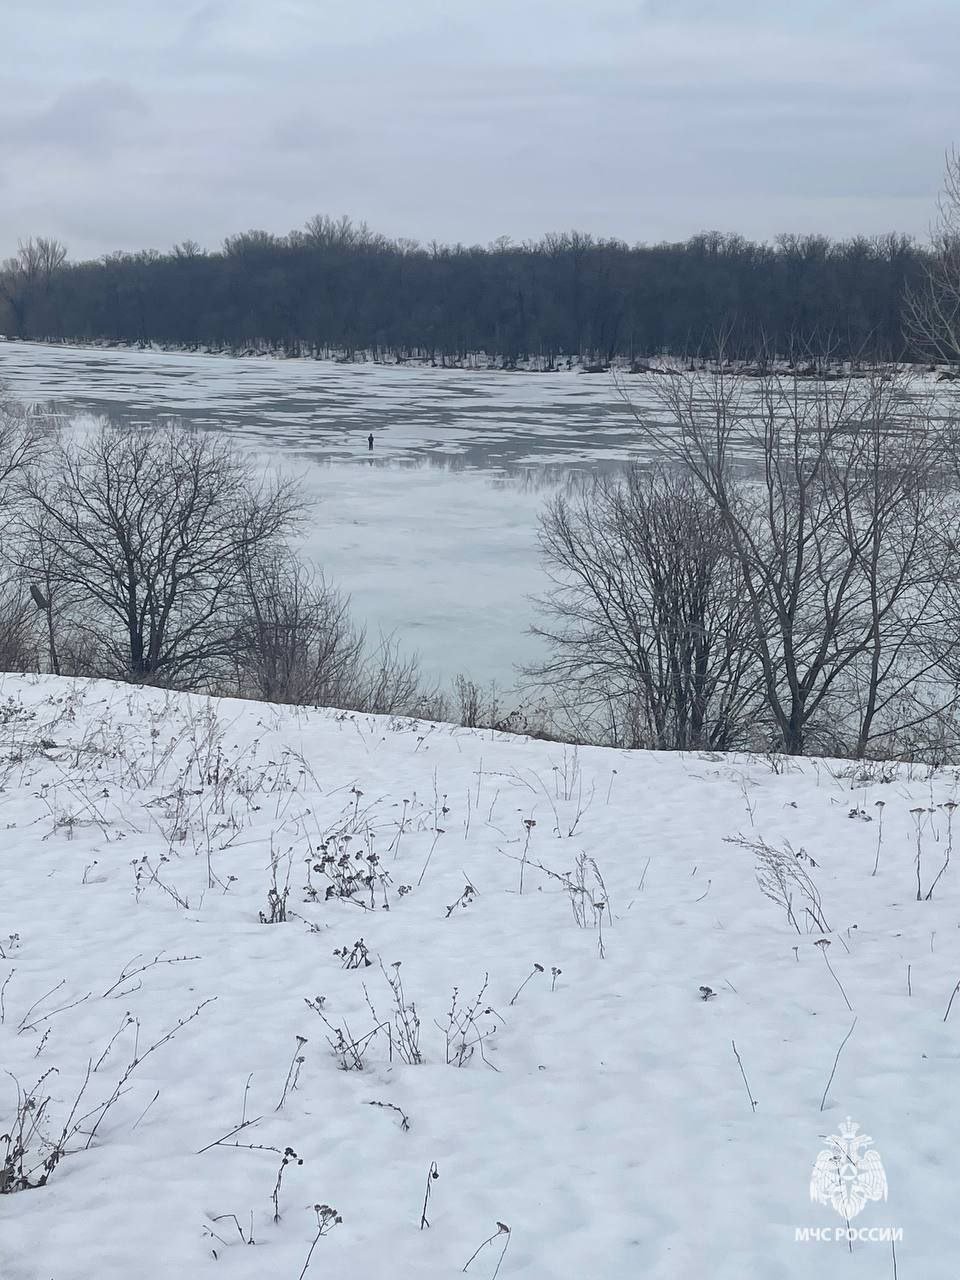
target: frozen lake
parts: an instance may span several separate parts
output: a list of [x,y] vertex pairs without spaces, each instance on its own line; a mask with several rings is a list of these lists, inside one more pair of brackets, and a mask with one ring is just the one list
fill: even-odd
[[[219,427],[282,463],[295,466],[318,501],[307,549],[327,574],[352,595],[355,614],[371,631],[395,632],[406,648],[418,650],[426,672],[447,679],[461,671],[480,681],[511,685],[515,666],[536,657],[539,643],[527,633],[535,612],[531,601],[545,586],[537,548],[537,515],[549,496],[576,475],[615,468],[642,451],[635,423],[609,375],[510,373],[99,349],[4,343],[0,345],[0,383],[21,400],[49,403],[66,416],[94,413],[136,422],[170,414],[203,427]],[[634,403],[654,404],[649,378],[628,380]],[[369,432],[376,438],[372,457],[366,448]]]

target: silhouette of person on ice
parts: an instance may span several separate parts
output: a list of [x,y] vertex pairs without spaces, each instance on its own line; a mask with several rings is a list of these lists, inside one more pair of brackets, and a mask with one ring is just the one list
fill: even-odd
[[372,431],[368,436],[367,440],[368,446],[368,451],[372,452],[374,448],[374,437]]

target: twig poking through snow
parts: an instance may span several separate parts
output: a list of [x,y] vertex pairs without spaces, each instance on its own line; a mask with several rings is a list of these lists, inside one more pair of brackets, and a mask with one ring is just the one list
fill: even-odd
[[823,1093],[819,1110],[824,1111],[828,1091],[833,1081],[842,1051],[853,1032],[857,1023],[856,1016],[849,1030],[840,1045],[837,1052],[830,1075]]
[[409,1118],[400,1107],[388,1102],[370,1100],[365,1104],[372,1106],[393,1111],[397,1113],[401,1118],[401,1122],[400,1126],[402,1131],[407,1132],[410,1130],[411,1126]]
[[[198,1155],[203,1154],[214,1147],[227,1144],[227,1140],[247,1128],[257,1124],[262,1117],[259,1116],[250,1120],[242,1120],[241,1123],[221,1137],[202,1148],[196,1153]],[[242,1144],[229,1144],[239,1146]]]
[[445,833],[443,828],[436,828],[434,838],[417,882],[417,886],[420,887],[430,863],[434,851],[441,835]]
[[499,1260],[490,1280],[495,1280],[498,1274],[510,1240],[510,1228],[504,1223],[498,1221],[496,1232],[482,1242],[468,1260],[462,1269],[463,1274],[481,1251],[485,1247],[504,1234],[505,1239]]
[[0,987],[0,1025],[3,1025],[5,1018],[5,1008],[4,999],[7,986],[16,972],[16,968],[11,970]]
[[957,806],[955,802],[951,801],[945,803],[942,807],[946,808],[948,815],[948,838],[944,861],[925,896],[926,901],[932,900],[934,889],[950,866],[953,839],[952,826],[953,811]]
[[748,1096],[751,1106],[752,1111],[755,1113],[757,1106],[757,1102],[754,1098],[745,1073],[739,1053],[736,1047],[735,1041],[732,1041],[732,1046]]
[[532,829],[536,826],[536,821],[532,818],[526,818],[522,820],[526,831],[525,841],[520,861],[519,894],[523,894],[524,873],[527,860],[527,856]]
[[92,993],[88,992],[87,994],[54,1009],[38,1017],[29,1023],[22,1020],[18,1031],[36,1031],[42,1023],[52,1018],[58,1014],[69,1010],[83,1003],[90,998]]
[[65,985],[66,979],[61,979],[57,984],[34,1002],[23,1016],[18,1027],[18,1032],[24,1030],[33,1011],[46,999],[55,992]]
[[132,1126],[132,1130],[136,1129],[146,1114],[158,1099],[160,1095],[160,1090],[158,1089],[153,1097],[141,1113],[137,1120]]
[[882,840],[882,828],[883,810],[885,803],[883,800],[877,800],[874,805],[878,808],[878,836],[875,860],[874,866],[871,875],[876,877],[878,870],[879,862],[881,854]]
[[274,1111],[282,1109],[288,1093],[296,1089],[301,1067],[306,1058],[300,1051],[307,1042],[305,1037],[296,1035],[296,1047],[288,1071],[281,1097]]
[[335,1209],[329,1205],[313,1205],[317,1218],[318,1230],[308,1252],[305,1263],[297,1280],[303,1280],[310,1265],[313,1253],[319,1240],[330,1232],[334,1226],[341,1223],[342,1219]]
[[104,1049],[93,1068],[94,1072],[98,1070],[109,1054],[115,1042],[126,1028],[133,1024],[134,1020],[131,1014],[127,1011],[124,1015],[119,1027]]
[[[140,954],[133,957],[122,969],[120,975],[112,985],[103,992],[101,998],[107,998],[122,984],[153,967],[161,965],[172,965],[201,959],[200,955],[188,955],[163,958],[162,950],[150,961],[135,967],[135,962],[141,958]],[[131,994],[133,990],[137,990],[141,984],[137,987],[120,993],[121,996]]]
[[425,1188],[425,1192],[420,1222],[420,1230],[430,1226],[427,1216],[427,1209],[432,1190],[432,1182],[439,1178],[438,1167],[434,1160],[429,1167]]
[[544,967],[536,962],[531,972],[521,984],[509,1002],[510,1006],[514,1005],[519,995],[530,980],[538,973],[544,973]]
[[273,1220],[275,1224],[280,1222],[279,1199],[282,1184],[283,1174],[288,1164],[294,1162],[301,1167],[304,1161],[292,1147],[286,1147],[283,1152],[271,1198],[274,1210],[273,1215]]
[[960,988],[960,981],[958,981],[954,988],[949,1001],[943,1020],[944,1024],[947,1020],[955,998]]
[[828,969],[834,981],[840,990],[849,1011],[854,1012],[853,1008],[838,977],[830,964],[827,954],[827,949],[830,944],[828,939],[823,938],[818,940],[815,944],[820,950],[826,963]]
[[[94,1141],[99,1127],[105,1117],[120,1097],[128,1080],[145,1059],[174,1038],[178,1032],[197,1018],[207,1006],[215,1002],[217,997],[210,997],[199,1004],[195,1010],[188,1015],[177,1019],[176,1023],[171,1029],[152,1044],[142,1054],[135,1046],[134,1055],[115,1087],[109,1098],[94,1110],[100,1113],[88,1134],[84,1149],[88,1150]],[[80,1124],[95,1112],[92,1112],[81,1118]]]

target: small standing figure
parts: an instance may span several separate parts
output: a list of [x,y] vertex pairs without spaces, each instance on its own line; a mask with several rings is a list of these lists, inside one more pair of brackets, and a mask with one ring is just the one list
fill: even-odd
[[368,451],[373,451],[374,445],[374,437],[372,431],[368,436],[367,440],[368,446]]

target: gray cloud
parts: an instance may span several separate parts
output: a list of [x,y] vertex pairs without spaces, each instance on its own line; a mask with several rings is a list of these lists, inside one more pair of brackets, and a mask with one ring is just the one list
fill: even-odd
[[87,153],[106,152],[124,141],[137,142],[137,127],[150,112],[143,98],[128,85],[106,80],[78,85],[61,92],[49,106],[14,119],[10,142],[14,146],[31,154],[44,146]]
[[0,215],[0,257],[28,234],[59,235],[77,258],[118,248],[163,247],[188,236],[214,246],[228,233],[254,225],[284,232],[317,211],[349,213],[392,235],[485,242],[502,233],[520,239],[571,226],[633,240],[677,238],[712,227],[764,238],[784,230],[870,234],[893,229],[925,235],[960,99],[953,55],[960,37],[960,9],[950,0],[797,0],[791,7],[762,0],[526,0],[488,0],[484,6],[454,6],[447,0],[369,0],[361,7],[321,0],[165,0],[164,5],[130,5],[123,0],[4,1],[7,39],[0,70],[0,170],[7,179]]

